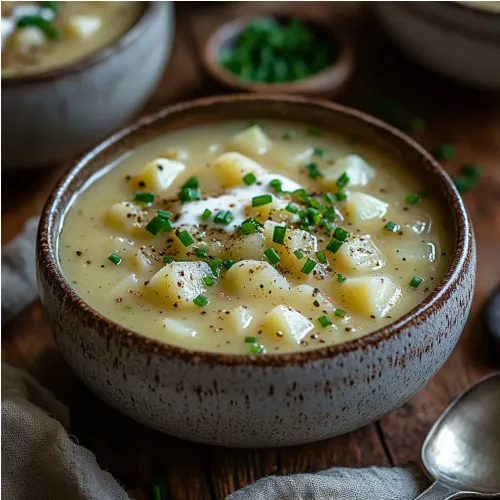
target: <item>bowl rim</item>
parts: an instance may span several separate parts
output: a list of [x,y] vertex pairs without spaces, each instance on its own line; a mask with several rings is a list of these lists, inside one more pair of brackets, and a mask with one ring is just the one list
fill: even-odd
[[[37,264],[39,272],[50,287],[58,287],[80,314],[88,316],[87,323],[98,335],[137,350],[167,358],[179,358],[187,361],[202,360],[213,365],[258,366],[281,366],[299,364],[341,356],[368,348],[404,333],[408,326],[420,323],[441,307],[458,283],[460,275],[470,258],[472,245],[472,232],[464,204],[453,182],[440,164],[421,146],[402,132],[376,118],[350,107],[322,100],[286,95],[266,95],[245,93],[202,98],[176,104],[144,117],[106,139],[76,162],[62,177],[51,192],[42,210],[37,237]],[[220,353],[184,348],[147,337],[110,320],[87,304],[77,293],[64,276],[55,253],[57,239],[55,222],[59,213],[66,210],[73,196],[65,204],[62,197],[72,182],[98,154],[113,147],[127,137],[171,116],[216,105],[237,103],[242,101],[307,105],[348,116],[385,132],[414,149],[439,177],[444,197],[448,198],[450,210],[454,216],[456,227],[455,249],[446,273],[431,293],[414,308],[390,324],[360,338],[339,344],[326,346],[299,352],[269,353],[263,355]]]
[[[283,13],[276,12],[260,15],[238,17],[223,23],[214,30],[204,44],[202,61],[209,74],[216,80],[229,87],[252,92],[266,92],[275,94],[286,93],[323,92],[335,89],[341,90],[352,74],[354,69],[354,47],[348,36],[340,28],[329,26],[314,18],[305,16],[294,16]],[[239,34],[249,22],[260,17],[274,17],[278,19],[285,19],[298,18],[302,21],[311,24],[314,28],[326,33],[329,38],[336,41],[339,50],[336,60],[322,70],[308,77],[295,81],[280,83],[250,82],[239,78],[220,64],[217,57],[220,51],[221,44],[228,38],[222,38],[224,30],[234,30],[233,38]],[[334,76],[338,79],[334,86],[330,80]]]
[[130,29],[118,38],[86,56],[69,64],[42,72],[10,77],[2,77],[2,88],[6,87],[10,87],[48,82],[70,75],[81,72],[107,59],[116,53],[120,52],[137,40],[142,33],[147,27],[150,21],[156,14],[162,2],[152,1],[147,1],[143,12]]

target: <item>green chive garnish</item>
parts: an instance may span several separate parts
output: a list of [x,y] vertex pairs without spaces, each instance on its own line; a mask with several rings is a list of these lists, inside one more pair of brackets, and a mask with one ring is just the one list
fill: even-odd
[[297,214],[301,220],[302,221],[306,221],[307,219],[307,212],[303,210],[298,210]]
[[323,251],[319,251],[315,253],[318,261],[319,262],[322,264],[327,264],[328,262],[326,257]]
[[336,182],[336,185],[339,190],[342,189],[349,183],[350,179],[346,172],[343,172]]
[[309,274],[315,267],[316,266],[316,262],[313,260],[309,258],[308,258],[301,270],[301,272],[305,274]]
[[411,281],[410,284],[410,286],[414,288],[418,288],[423,281],[423,278],[422,278],[418,276],[414,276]]
[[245,343],[249,343],[253,344],[257,342],[257,337],[251,336],[246,336],[244,340]]
[[187,247],[191,245],[196,241],[188,231],[184,230],[185,231],[181,231],[176,234],[178,238],[185,247]]
[[162,260],[164,264],[168,264],[172,262],[173,260],[173,258],[172,257],[168,255],[164,255]]
[[309,201],[309,203],[310,207],[314,208],[320,211],[324,211],[325,210],[325,206],[320,203],[316,198],[311,198]]
[[212,213],[212,211],[208,209],[205,209],[201,216],[202,220],[208,220],[210,217]]
[[271,194],[265,194],[263,195],[257,196],[252,198],[252,207],[256,207],[264,205],[271,203],[273,199]]
[[291,202],[289,202],[287,206],[286,205],[285,210],[291,213],[295,214],[297,213],[299,209],[298,205],[295,204]]
[[324,150],[318,147],[315,147],[313,151],[313,155],[318,157],[322,158],[325,154]]
[[350,233],[339,227],[337,227],[334,232],[334,238],[341,241],[345,241],[350,235]]
[[346,312],[340,309],[335,309],[334,314],[335,316],[340,317],[345,317],[346,313]]
[[222,264],[225,269],[229,270],[236,262],[234,260],[230,259],[224,259]]
[[197,177],[190,177],[182,187],[183,189],[190,188],[199,188],[199,181]]
[[165,220],[170,220],[172,213],[168,211],[160,209],[157,211],[157,215],[160,219]]
[[208,264],[211,269],[212,273],[215,277],[219,277],[219,272],[220,270],[223,266],[224,261],[221,259],[215,259],[211,261]]
[[341,283],[345,282],[347,278],[343,275],[343,274],[339,273],[337,275],[337,280],[340,284]]
[[285,140],[291,140],[292,138],[292,133],[290,132],[285,132],[284,134],[283,132],[282,139]]
[[284,242],[285,235],[287,227],[283,226],[277,226],[274,228],[273,235],[273,242],[280,244],[283,244]]
[[331,222],[332,221],[337,217],[337,214],[334,207],[329,205],[323,214],[323,218]]
[[17,23],[17,27],[22,28],[30,26],[34,26],[40,29],[44,34],[48,38],[53,40],[59,38],[60,34],[59,30],[52,22],[47,20],[40,16],[34,15],[30,15],[28,16],[24,16],[18,19]]
[[268,248],[264,253],[265,257],[268,259],[271,264],[277,264],[280,260],[280,258],[275,249],[271,248]]
[[155,216],[145,227],[146,230],[154,235],[156,235],[161,231],[167,232],[173,229],[171,224],[169,220],[158,216]]
[[134,201],[135,201],[143,203],[150,204],[154,203],[155,198],[155,194],[151,192],[136,192],[134,196]]
[[311,225],[318,225],[320,222],[322,218],[320,213],[317,209],[310,207],[307,210],[307,216],[308,220]]
[[278,179],[274,179],[270,181],[269,186],[273,188],[275,191],[279,193],[282,192],[282,181]]
[[347,199],[347,193],[345,193],[345,191],[340,190],[342,191],[338,191],[335,196],[337,201],[342,201]]
[[300,260],[301,259],[304,257],[303,253],[299,250],[297,250],[293,252],[296,258]]
[[390,221],[385,224],[384,229],[385,229],[391,232],[397,232],[400,228],[400,227],[397,223]]
[[330,193],[326,193],[324,196],[328,203],[332,204],[335,203],[336,199],[336,197]]
[[118,265],[122,262],[122,258],[118,255],[114,253],[113,252],[110,256],[109,254],[108,260],[109,260],[116,265]]
[[199,257],[204,257],[208,249],[206,248],[208,247],[197,247],[195,250],[195,255]]
[[331,320],[326,316],[324,315],[320,317],[318,317],[318,321],[322,327],[326,327],[332,324]]
[[292,192],[292,196],[300,201],[305,202],[303,203],[308,203],[311,197],[305,190],[301,188],[296,190]]
[[307,129],[307,134],[312,137],[318,137],[322,136],[322,130],[318,128],[314,127],[311,127]]
[[333,231],[334,227],[332,223],[328,220],[324,218],[323,218],[321,222],[321,224],[324,228],[327,233],[331,233]]
[[42,1],[39,5],[43,8],[51,9],[54,13],[57,13],[59,10],[60,6],[60,2],[58,1]]
[[233,219],[233,215],[231,211],[227,210],[220,210],[214,219],[214,223],[225,225],[228,225]]
[[258,232],[258,228],[263,226],[262,225],[257,219],[251,217],[243,221],[243,222],[240,227],[241,232],[244,234],[253,234]]
[[454,156],[455,152],[455,148],[452,144],[446,143],[444,143],[439,145],[435,153],[436,158],[439,160],[448,160],[452,158]]
[[257,181],[257,179],[255,175],[251,172],[250,172],[245,175],[242,178],[245,184],[250,186],[251,185],[255,184]]
[[251,346],[250,351],[253,354],[261,354],[266,352],[265,346],[256,344]]
[[310,163],[305,166],[305,167],[308,172],[309,177],[315,179],[318,177],[323,175],[315,162],[310,162]]
[[480,178],[482,173],[482,169],[480,165],[473,163],[469,163],[462,166],[462,172],[472,181],[477,182]]
[[208,298],[202,295],[199,295],[193,300],[194,304],[200,307],[203,307],[209,303],[209,302]]
[[182,188],[178,195],[180,200],[183,202],[194,201],[201,200],[202,197],[200,189],[196,188]]
[[212,286],[216,285],[216,281],[214,278],[207,276],[205,277],[203,277],[203,281],[206,286]]
[[418,194],[411,194],[407,196],[406,195],[405,201],[409,204],[418,204],[421,200],[421,196]]
[[336,253],[342,245],[343,243],[343,241],[333,238],[328,244],[326,247],[327,250],[333,253]]

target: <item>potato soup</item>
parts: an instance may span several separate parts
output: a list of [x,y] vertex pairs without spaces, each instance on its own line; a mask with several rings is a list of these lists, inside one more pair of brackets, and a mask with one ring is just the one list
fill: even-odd
[[259,354],[305,350],[349,341],[364,336],[396,320],[422,302],[441,280],[449,264],[453,248],[438,202],[402,164],[356,139],[297,124],[265,120],[255,124],[240,122],[218,123],[181,130],[162,136],[115,161],[108,169],[91,180],[76,197],[64,219],[57,249],[63,273],[80,296],[92,307],[115,322],[148,337],[187,348],[214,352]]
[[64,2],[53,1],[39,2],[19,2],[7,1],[2,3],[2,77],[13,77],[27,74],[40,73],[71,64],[88,56],[117,39],[127,32],[139,18],[144,9],[139,2],[82,1]]

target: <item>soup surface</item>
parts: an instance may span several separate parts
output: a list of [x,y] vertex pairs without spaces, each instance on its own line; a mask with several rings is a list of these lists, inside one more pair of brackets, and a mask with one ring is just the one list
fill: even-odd
[[425,187],[401,164],[377,150],[354,139],[301,125],[263,120],[258,125],[239,122],[212,124],[178,131],[159,138],[116,160],[104,173],[94,179],[79,193],[64,219],[59,240],[60,265],[67,279],[86,302],[114,321],[148,337],[192,349],[236,353],[270,353],[309,349],[356,339],[396,320],[419,304],[440,281],[449,264],[452,247],[436,198],[424,193]]
[[84,1],[60,2],[2,2],[2,77],[10,77],[43,72],[67,65],[82,59],[112,42],[127,32],[137,21],[144,9],[139,2]]

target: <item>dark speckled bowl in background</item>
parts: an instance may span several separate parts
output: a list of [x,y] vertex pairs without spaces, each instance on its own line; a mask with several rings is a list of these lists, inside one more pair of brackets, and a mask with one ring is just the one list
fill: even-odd
[[[292,445],[324,439],[353,430],[374,421],[402,404],[426,384],[448,357],[461,333],[470,309],[475,279],[475,246],[471,227],[461,199],[446,173],[420,146],[400,132],[363,113],[334,104],[295,97],[254,95],[248,94],[203,99],[173,106],[118,133],[85,156],[59,183],[50,196],[44,209],[39,229],[37,255],[39,287],[42,301],[50,322],[55,340],[67,361],[82,380],[105,401],[135,419],[151,427],[182,438],[219,445],[253,447]],[[455,250],[450,268],[435,290],[417,307],[389,326],[355,341],[291,354],[245,355],[218,354],[187,350],[146,338],[112,322],[87,305],[76,293],[61,272],[56,249],[61,223],[72,197],[90,177],[120,155],[157,136],[179,128],[226,119],[249,119],[269,118],[308,122],[321,127],[351,133],[399,158],[411,169],[425,178],[426,185],[433,186],[449,221],[449,230],[455,242]]]

